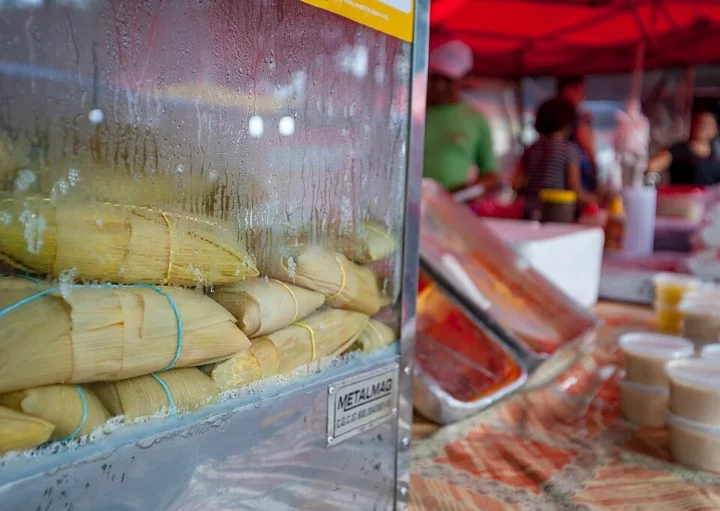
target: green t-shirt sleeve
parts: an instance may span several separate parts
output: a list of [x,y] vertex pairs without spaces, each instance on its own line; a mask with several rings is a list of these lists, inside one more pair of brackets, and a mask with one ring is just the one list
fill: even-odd
[[478,131],[478,142],[476,150],[476,162],[480,176],[485,175],[496,171],[496,164],[494,152],[492,132],[489,121],[483,115],[478,113],[478,120],[479,124]]

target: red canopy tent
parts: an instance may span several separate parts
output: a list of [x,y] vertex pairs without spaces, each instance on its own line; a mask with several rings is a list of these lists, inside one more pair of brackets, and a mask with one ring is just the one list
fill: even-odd
[[644,42],[645,56],[643,67],[649,69],[682,67],[695,64],[720,62],[720,0],[431,0],[431,48],[450,39],[461,39],[473,49],[475,56],[474,74],[491,77],[554,76],[572,74],[594,74],[632,71],[636,65],[637,48]]

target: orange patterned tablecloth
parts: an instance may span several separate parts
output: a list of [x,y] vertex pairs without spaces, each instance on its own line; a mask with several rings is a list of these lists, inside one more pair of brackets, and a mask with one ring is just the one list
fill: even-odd
[[720,510],[720,475],[687,469],[671,462],[667,442],[667,432],[663,429],[635,428],[622,419],[618,382],[622,376],[621,355],[617,347],[617,337],[624,331],[652,329],[652,314],[642,309],[602,303],[597,311],[606,324],[598,333],[598,349],[566,374],[556,385],[540,391],[518,396],[465,421],[442,429],[412,446],[411,510],[481,510],[485,511],[526,510],[621,510],[625,511],[658,510],[702,511]]

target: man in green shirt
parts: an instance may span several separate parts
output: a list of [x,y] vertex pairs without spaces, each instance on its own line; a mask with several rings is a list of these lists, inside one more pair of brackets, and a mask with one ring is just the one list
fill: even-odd
[[424,176],[435,179],[447,190],[454,191],[476,184],[482,184],[488,187],[496,184],[497,180],[491,129],[488,120],[470,104],[461,99],[461,79],[472,69],[472,50],[461,41],[452,41],[433,50],[430,55],[427,101],[424,166]]

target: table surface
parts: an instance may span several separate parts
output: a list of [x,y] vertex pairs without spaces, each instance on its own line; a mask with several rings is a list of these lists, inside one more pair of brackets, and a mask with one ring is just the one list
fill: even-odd
[[689,511],[720,510],[720,475],[682,467],[671,462],[666,428],[638,428],[623,420],[618,385],[623,375],[621,355],[617,347],[617,338],[624,332],[654,329],[654,314],[647,308],[602,302],[596,311],[606,324],[598,331],[597,346],[591,355],[571,369],[551,387],[515,397],[459,423],[441,428],[419,416],[414,419],[410,508],[414,510],[607,510],[640,511],[676,510]]

